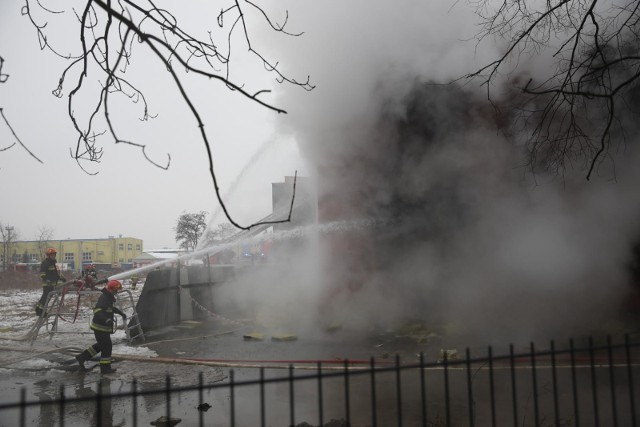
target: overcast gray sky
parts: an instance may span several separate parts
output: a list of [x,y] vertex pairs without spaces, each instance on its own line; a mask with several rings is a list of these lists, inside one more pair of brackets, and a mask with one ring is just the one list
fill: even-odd
[[[172,164],[167,172],[148,163],[137,148],[115,144],[106,136],[98,143],[105,148],[101,163],[86,165],[87,169],[98,174],[91,177],[81,170],[70,156],[70,148],[75,147],[76,136],[67,114],[67,94],[74,85],[70,78],[64,96],[58,100],[52,93],[67,62],[46,51],[40,51],[36,32],[26,16],[21,15],[22,0],[9,0],[0,4],[0,54],[5,60],[4,73],[9,74],[9,80],[0,86],[0,106],[21,140],[44,164],[35,160],[23,149],[16,147],[0,153],[0,188],[1,200],[0,223],[14,226],[22,239],[36,239],[40,228],[48,227],[54,230],[54,238],[101,238],[120,234],[143,239],[145,249],[176,246],[173,229],[181,212],[208,211],[211,215],[219,208],[209,174],[205,148],[199,137],[197,125],[160,63],[138,48],[131,67],[132,80],[142,87],[150,105],[150,114],[159,116],[146,124],[139,122],[140,110],[137,105],[125,105],[129,115],[117,125],[122,136],[148,145],[147,154],[159,163],[165,163],[169,153]],[[276,134],[278,115],[243,98],[217,83],[201,79],[189,86],[203,118],[212,147],[221,190],[227,198],[232,215],[240,224],[247,225],[270,213],[271,183],[294,173],[309,174],[293,140]],[[79,2],[44,2],[49,8],[67,11],[65,18],[37,13],[48,25],[46,29],[50,42],[63,53],[78,53],[79,47],[71,6]],[[259,63],[253,63],[241,78],[255,82],[269,89],[273,80]],[[16,141],[3,123],[0,127],[0,150]],[[194,6],[182,19],[197,19],[199,12]],[[214,12],[207,26],[215,27]],[[275,101],[273,94],[265,100]]]

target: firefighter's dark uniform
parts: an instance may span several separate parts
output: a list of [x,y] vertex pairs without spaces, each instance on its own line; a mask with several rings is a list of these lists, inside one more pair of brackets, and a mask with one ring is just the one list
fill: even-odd
[[60,273],[56,265],[56,260],[48,257],[42,261],[40,268],[40,277],[42,281],[42,295],[35,308],[35,312],[37,316],[41,316],[43,313],[48,295],[54,288],[58,281],[64,281],[64,277]]
[[90,359],[97,354],[101,353],[99,364],[101,373],[108,373],[116,371],[111,366],[112,343],[111,336],[113,332],[114,320],[114,313],[120,315],[126,320],[126,315],[114,305],[116,296],[104,288],[93,310],[93,318],[90,327],[94,332],[96,343],[89,347],[76,357],[79,364],[84,368],[84,362]]
[[81,274],[80,279],[84,281],[84,288],[89,288],[93,290],[95,287],[95,285],[100,283],[97,278],[97,273],[95,268],[89,267],[82,270]]
[[97,279],[97,273],[95,269],[96,268],[87,268],[83,270],[82,269],[81,278],[92,277],[92,279],[98,280]]

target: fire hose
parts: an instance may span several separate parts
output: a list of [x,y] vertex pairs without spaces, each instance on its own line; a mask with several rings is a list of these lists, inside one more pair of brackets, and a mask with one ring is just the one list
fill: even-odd
[[[351,360],[332,359],[320,360],[253,360],[231,359],[191,358],[153,357],[119,354],[114,353],[112,357],[118,360],[122,360],[149,363],[196,365],[215,367],[244,368],[289,369],[290,366],[296,369],[316,370],[318,362],[322,365],[343,365],[341,366],[321,366],[325,370],[366,369],[371,364],[370,360],[357,359]],[[27,358],[32,358],[47,354],[56,353],[60,353],[66,355],[78,353],[83,349],[73,347],[66,347],[62,348],[55,348],[38,352]],[[0,347],[0,351],[19,352],[33,353],[32,349],[21,348],[17,347]],[[21,357],[20,359],[1,364],[0,367],[5,367],[19,361],[23,361],[27,359]],[[346,362],[349,366],[344,366]]]
[[[371,368],[371,360],[359,359],[303,359],[281,360],[255,360],[233,359],[191,358],[156,357],[140,356],[114,353],[112,356],[116,359],[136,362],[168,364],[197,365],[212,367],[272,369],[318,370],[318,364],[322,365],[320,369],[337,371],[352,370],[362,370]],[[65,347],[46,350],[33,354],[30,358],[52,353],[71,354],[78,353],[81,349],[73,347]],[[0,347],[0,351],[8,351],[33,353],[33,349],[20,348]],[[589,368],[589,358],[579,358],[577,367]],[[396,362],[375,360],[375,366],[390,365]],[[447,366],[448,370],[467,370],[467,366]],[[24,361],[24,358],[1,364],[0,368],[4,368],[18,361]],[[438,370],[444,369],[443,365],[436,366],[430,365],[423,369]],[[492,369],[511,369],[511,366],[493,366]],[[572,368],[571,364],[556,365],[556,368]],[[517,368],[530,369],[530,365],[526,364]],[[608,367],[603,360],[601,367]],[[477,369],[490,369],[484,366]],[[518,362],[526,362],[527,360],[522,359]],[[639,366],[633,362],[632,366]]]

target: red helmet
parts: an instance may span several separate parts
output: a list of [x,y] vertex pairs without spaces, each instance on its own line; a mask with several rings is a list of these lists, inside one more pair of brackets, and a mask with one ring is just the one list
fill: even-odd
[[122,289],[122,287],[121,283],[117,280],[111,280],[107,283],[106,288],[109,292],[116,294],[115,293],[118,291]]
[[57,251],[53,248],[49,247],[51,248],[47,248],[46,253],[47,256],[53,254],[53,255],[57,254]]

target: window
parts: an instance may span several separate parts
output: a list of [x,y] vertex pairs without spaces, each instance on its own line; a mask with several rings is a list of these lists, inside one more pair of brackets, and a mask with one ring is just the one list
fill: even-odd
[[38,262],[39,257],[38,254],[31,254],[29,255],[30,261],[31,262]]
[[120,243],[118,247],[120,251],[121,250],[124,250],[124,244],[122,243]]
[[128,250],[132,250],[133,248],[132,244],[128,244],[127,250],[128,248]]
[[92,252],[83,252],[82,255],[82,260],[85,261],[91,261],[92,259]]
[[64,253],[64,261],[74,261],[74,253],[70,252],[72,253]]
[[128,263],[132,263],[132,259],[130,257],[128,260]]
[[141,246],[140,244],[136,244],[136,250],[139,251],[141,250]]
[[121,265],[124,261],[124,259],[122,258],[121,259],[120,257],[119,262]]

